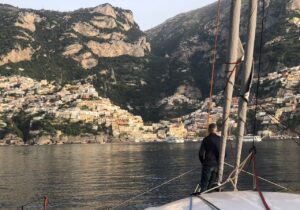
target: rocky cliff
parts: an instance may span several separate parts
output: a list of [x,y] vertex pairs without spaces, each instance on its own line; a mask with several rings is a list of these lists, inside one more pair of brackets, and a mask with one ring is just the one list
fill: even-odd
[[137,98],[133,96],[142,96],[142,90],[146,88],[149,79],[149,65],[151,53],[151,48],[144,34],[135,22],[131,11],[111,6],[110,4],[105,4],[92,8],[81,9],[70,12],[61,12],[42,10],[21,9],[8,5],[0,4],[1,31],[0,38],[0,74],[5,76],[16,75],[28,76],[37,80],[46,79],[51,81],[55,80],[61,84],[80,79],[90,78],[100,94],[103,96],[111,98],[115,103],[124,107],[133,107],[132,109],[136,110],[135,106],[143,107],[146,97]]
[[[202,93],[201,97],[206,97],[208,94],[213,49],[214,45],[214,33],[216,25],[217,3],[214,3],[205,7],[181,14],[169,19],[160,25],[146,32],[151,44],[153,54],[169,59],[169,71],[167,75],[163,75],[172,84],[178,82],[177,86],[173,86],[172,93],[166,97],[169,97],[177,92],[177,88],[183,85],[189,84],[199,89]],[[300,57],[299,50],[300,46],[299,37],[300,0],[266,0],[265,17],[265,30],[263,34],[263,44],[262,71],[263,75],[276,71],[281,68],[299,65]],[[227,44],[229,32],[230,0],[221,1],[220,33],[219,37],[216,70],[215,94],[224,88],[225,77],[225,64],[227,56]],[[243,1],[241,17],[241,41],[245,45],[246,39],[248,12],[248,1]],[[262,3],[260,0],[257,26],[258,32],[256,40],[255,62],[257,67],[261,27]]]
[[[142,32],[134,20],[132,12],[106,4],[91,8],[80,9],[72,12],[61,12],[42,10],[21,9],[5,4],[0,4],[1,31],[0,36],[0,74],[5,76],[18,75],[29,77],[39,80],[55,81],[62,85],[78,79],[88,79],[95,87],[100,96],[109,98],[115,104],[135,114],[141,115],[145,121],[154,121],[181,116],[199,108],[199,102],[207,97],[208,93],[211,67],[211,57],[213,49],[215,22],[217,6],[216,2],[203,8],[179,15],[146,32]],[[263,38],[264,47],[263,54],[263,73],[266,74],[282,68],[299,65],[299,43],[300,11],[299,0],[266,0],[266,11],[265,32]],[[230,0],[226,0],[221,2],[221,26],[217,60],[215,94],[224,87],[224,77],[229,27]],[[241,23],[241,39],[244,45],[247,25],[247,2],[244,0]],[[256,65],[258,55],[259,39],[258,35],[256,46]],[[260,30],[260,18],[258,22],[258,33]]]

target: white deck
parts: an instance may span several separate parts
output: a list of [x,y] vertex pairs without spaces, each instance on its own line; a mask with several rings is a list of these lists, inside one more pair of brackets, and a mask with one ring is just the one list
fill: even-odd
[[[201,196],[208,201],[213,204],[220,209],[225,210],[265,210],[265,209],[259,196],[258,192],[250,191],[239,191],[235,192],[229,191],[231,192],[222,192],[210,193],[202,195]],[[262,192],[269,206],[273,210],[300,210],[300,194],[285,193],[273,192]],[[190,197],[167,204],[159,207],[148,208],[145,210],[209,210],[213,209],[206,204],[203,200],[197,197],[193,196],[192,198],[192,202]],[[190,208],[190,203],[192,203],[192,207]]]

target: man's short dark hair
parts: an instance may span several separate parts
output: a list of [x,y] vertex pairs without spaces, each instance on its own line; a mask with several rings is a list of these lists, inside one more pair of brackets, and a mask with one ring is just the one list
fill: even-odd
[[210,132],[217,128],[217,125],[215,123],[211,123],[211,125],[210,123],[208,128]]

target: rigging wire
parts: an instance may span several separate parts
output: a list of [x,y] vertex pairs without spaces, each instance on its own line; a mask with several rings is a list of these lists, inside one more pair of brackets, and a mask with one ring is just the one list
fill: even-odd
[[196,196],[201,199],[206,205],[207,203],[207,206],[213,210],[222,210],[220,208],[215,205],[211,202],[204,198],[200,195]]
[[[258,103],[259,91],[260,87],[261,69],[262,60],[263,50],[263,45],[264,39],[263,41],[264,30],[265,12],[265,0],[262,0],[263,4],[262,5],[262,12],[261,29],[260,37],[259,50],[259,55],[258,70],[258,74],[256,87],[255,100],[255,114],[253,130],[253,134],[254,136],[257,131],[257,125],[256,127],[257,121]],[[254,137],[253,139],[253,146],[254,144]]]
[[[18,207],[19,208],[23,210],[24,209],[26,208],[24,207],[30,206],[35,203],[40,202],[43,198],[44,203],[43,201],[43,206],[46,206],[44,205],[48,206],[48,201],[49,203],[48,196],[42,196],[44,197],[40,197],[33,200],[25,204]],[[39,206],[42,204],[38,204]]]
[[261,190],[260,191],[259,181],[257,173],[256,160],[255,154],[253,154],[252,157],[253,167],[255,182],[255,187],[258,192],[262,202],[265,207],[266,210],[271,210],[271,209],[268,204]]
[[255,155],[256,151],[255,142],[255,135],[257,131],[257,125],[256,127],[257,121],[258,103],[259,91],[260,87],[261,69],[261,63],[263,51],[263,39],[264,31],[265,11],[265,0],[262,0],[262,11],[261,30],[260,36],[259,51],[259,55],[258,74],[257,83],[255,97],[255,115],[253,129],[252,154],[252,158],[251,158],[253,165],[253,171],[255,176],[254,184],[255,182],[255,187],[258,192],[262,202],[266,210],[270,210],[270,208],[263,194],[260,189],[259,185],[257,172],[256,165],[256,160]]
[[[297,130],[292,129],[287,125],[281,121],[275,116],[270,113],[270,112],[260,105],[259,105],[262,110],[266,112],[268,117],[271,119],[277,120],[276,121],[280,124],[275,124],[278,128],[283,129],[287,129],[294,133],[298,135],[298,137],[300,136],[300,132],[296,131]],[[295,143],[299,146],[300,146],[300,142],[299,142],[295,139],[293,139]],[[279,126],[281,125],[282,127]]]
[[224,87],[222,91],[222,95],[224,93],[229,83],[232,76],[235,71],[238,72],[238,65],[241,64],[241,61],[236,61],[238,62],[230,63],[224,63],[227,65],[231,64],[235,64],[235,65],[232,70],[228,71],[230,72],[230,75],[228,77]]
[[206,134],[208,134],[208,126],[210,122],[210,117],[212,102],[213,93],[214,83],[215,71],[217,52],[218,46],[218,42],[220,27],[220,9],[221,1],[219,0],[218,1],[217,15],[216,22],[216,26],[214,44],[213,56],[212,65],[212,73],[210,83],[210,94],[208,106],[207,124]]
[[[283,190],[287,191],[291,191],[290,189],[284,186],[277,183],[271,181],[260,176],[257,176],[258,178],[259,179],[270,184],[282,189]],[[241,172],[242,172],[250,176],[254,176],[253,177],[256,175],[252,173],[247,170],[242,169]],[[230,168],[234,168],[234,166],[233,165],[226,162],[225,161],[225,165],[229,166]],[[250,165],[249,163],[248,167],[248,169]]]
[[[225,166],[226,165],[234,169],[228,177],[228,179],[224,181],[221,185],[214,187],[202,193],[207,193],[219,188],[232,181],[232,176],[236,170],[240,170],[240,171],[252,176],[257,176],[257,179],[264,181],[270,184],[278,187],[283,189],[284,190],[290,190],[288,188],[276,183],[262,177],[258,176],[243,169],[248,160],[251,160],[252,153],[250,153],[246,159],[241,163],[240,168],[234,168],[234,166],[230,164],[225,162]],[[158,189],[167,184],[188,174],[194,171],[199,169],[201,167],[197,167],[197,168],[192,169],[181,174],[158,185],[154,187],[132,197],[114,206],[109,209],[117,209],[122,206],[123,206],[133,200],[146,194],[147,193],[151,192],[156,189]]]
[[201,167],[197,167],[197,168],[192,169],[181,174],[160,184],[161,185],[156,186],[138,194],[135,196],[131,197],[131,198],[124,201],[109,209],[116,209],[135,199],[142,196],[143,195],[150,192],[163,186],[169,183],[186,175],[200,168]]

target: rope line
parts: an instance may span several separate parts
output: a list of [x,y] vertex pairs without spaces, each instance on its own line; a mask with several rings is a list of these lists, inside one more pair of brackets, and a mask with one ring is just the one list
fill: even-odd
[[221,91],[223,92],[225,91],[228,85],[228,84],[232,84],[230,82],[230,80],[234,72],[237,71],[238,67],[238,66],[241,62],[239,61],[235,61],[237,62],[230,62],[224,63],[228,65],[230,64],[234,64],[234,66],[232,70],[228,71],[228,73],[230,73],[227,78],[227,79],[224,89]]
[[217,16],[216,21],[216,28],[215,33],[213,57],[212,69],[212,73],[210,83],[210,94],[208,106],[208,110],[207,125],[206,134],[208,134],[208,127],[210,120],[211,109],[213,93],[214,81],[215,70],[216,60],[218,45],[219,32],[220,24],[220,0],[218,0]]
[[[277,187],[287,191],[290,191],[290,189],[286,187],[271,181],[260,176],[256,176],[259,177],[257,178],[268,183],[272,185],[277,186]],[[247,170],[243,170],[245,169],[241,170],[242,172],[246,174],[254,177],[255,175]],[[234,166],[233,165],[226,162],[225,161],[225,165],[230,166],[228,167],[234,168]]]
[[190,196],[189,210],[192,210],[193,204],[193,199],[192,201],[193,197],[194,196]]
[[[204,194],[215,190],[220,188],[230,182],[231,183],[233,184],[234,176],[234,175],[237,169],[239,173],[242,172],[243,172],[252,176],[255,176],[255,174],[253,174],[243,169],[248,161],[249,159],[250,161],[253,155],[253,152],[251,152],[244,160],[240,165],[238,168],[234,168],[234,166],[230,164],[225,162],[225,166],[226,165],[231,167],[235,169],[229,174],[227,179],[222,183],[219,185],[207,190],[200,194]],[[197,167],[197,168],[192,169],[181,174],[171,179],[160,184],[155,187],[151,188],[124,201],[109,209],[116,209],[141,196],[152,191],[161,187],[171,182],[188,174],[200,168],[201,167]],[[264,181],[281,188],[285,190],[289,190],[289,189],[274,182],[268,180],[259,176],[256,178]],[[190,208],[192,208],[191,202],[193,202],[190,199]],[[215,208],[218,209],[218,207]]]
[[[258,103],[259,91],[260,87],[261,69],[262,60],[263,50],[263,42],[264,28],[265,10],[265,0],[261,0],[263,1],[262,8],[262,13],[261,30],[260,36],[259,51],[259,56],[258,69],[258,73],[256,89],[255,98],[255,116],[254,121],[253,134],[254,136],[257,130],[257,125],[256,127],[257,121]],[[253,141],[254,143],[254,140]]]
[[[253,138],[252,147],[255,151],[255,143],[254,136],[257,132],[257,121],[258,105],[259,91],[260,87],[261,69],[261,64],[263,49],[263,41],[264,29],[265,9],[265,0],[262,0],[262,12],[261,31],[260,36],[259,55],[258,74],[256,90],[255,97],[255,115],[253,129]],[[260,189],[259,185],[259,181],[257,173],[256,165],[256,161],[255,152],[253,153],[252,151],[253,169],[255,180],[255,187],[258,192],[262,202],[266,210],[270,210],[270,208],[267,202],[266,201],[264,196]]]
[[251,157],[252,153],[250,153],[245,159],[242,163],[241,162],[238,168],[236,166],[234,169],[228,176],[228,178],[222,183],[201,193],[202,194],[204,194],[215,190],[220,188],[226,184],[230,182],[231,183],[234,185],[235,184],[231,181],[233,181],[235,176],[235,171],[236,173],[237,169],[239,174],[240,172],[244,167],[247,162]]
[[233,148],[233,146],[232,141],[235,139],[230,140],[229,137],[230,135],[231,137],[231,131],[232,127],[230,127],[228,131],[228,137],[227,141],[229,142],[230,151],[230,155],[233,162],[235,160],[235,156]]
[[19,206],[22,210],[23,209],[27,206],[40,201],[45,198],[44,197],[44,196],[40,198],[37,198],[37,199],[27,203],[23,205]]
[[111,208],[112,209],[116,209],[133,200],[139,197],[140,197],[145,194],[150,192],[163,186],[164,185],[165,185],[171,182],[188,174],[200,168],[201,167],[197,167],[197,168],[192,169],[181,174],[167,181],[166,181],[159,185],[155,187],[149,189],[136,195],[129,199],[122,202]]
[[[223,89],[221,92],[222,95],[225,91],[229,83],[232,85],[232,83],[230,83],[230,80],[233,74],[238,68],[238,66],[241,62],[241,60],[237,60],[236,62],[226,62],[225,64],[227,65],[234,64],[234,68],[233,66],[232,70],[227,71],[230,72],[230,73],[227,78],[227,80]],[[230,117],[230,113],[226,118],[222,120],[221,127],[225,126],[224,125]],[[228,101],[228,98],[225,98],[226,101]],[[224,100],[223,102],[225,103]]]
[[255,155],[252,155],[253,163],[254,175],[255,179],[255,183],[256,189],[258,192],[263,204],[264,205],[266,210],[271,210],[261,190],[260,189],[259,184],[259,180],[257,175],[256,160]]
[[230,151],[230,153],[232,161],[236,160],[235,159],[235,157],[232,143],[233,140],[228,140],[230,139],[226,140],[229,141]]
[[212,209],[215,210],[221,210],[221,209],[206,199],[204,198],[200,195],[196,196],[199,198]]

